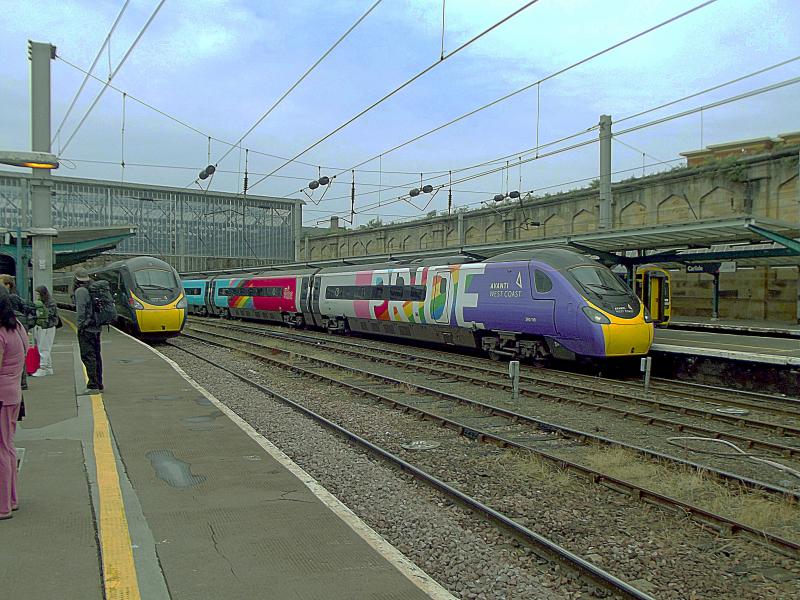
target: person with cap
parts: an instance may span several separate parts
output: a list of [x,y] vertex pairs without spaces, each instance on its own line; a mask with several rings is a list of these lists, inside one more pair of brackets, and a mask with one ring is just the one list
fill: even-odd
[[86,389],[81,394],[96,394],[103,390],[101,346],[101,326],[97,324],[94,315],[94,309],[88,286],[91,280],[86,269],[78,268],[74,275],[74,296],[77,318],[78,337],[81,359],[86,369],[88,379]]

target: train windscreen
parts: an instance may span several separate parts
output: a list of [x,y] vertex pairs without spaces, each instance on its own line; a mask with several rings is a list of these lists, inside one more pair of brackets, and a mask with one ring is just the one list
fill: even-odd
[[143,299],[156,304],[165,304],[173,300],[178,295],[179,288],[173,272],[162,269],[142,269],[133,272],[134,281],[138,290],[144,297]]
[[568,273],[583,291],[586,296],[596,305],[616,316],[628,319],[633,318],[639,314],[640,308],[638,299],[627,285],[609,269],[602,267],[580,266],[569,269]]

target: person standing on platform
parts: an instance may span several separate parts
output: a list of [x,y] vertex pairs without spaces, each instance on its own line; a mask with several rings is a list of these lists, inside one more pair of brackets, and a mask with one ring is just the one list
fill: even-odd
[[[35,309],[32,303],[21,298],[16,291],[15,279],[12,275],[0,275],[0,281],[9,293],[11,305],[16,317],[23,325],[27,332],[33,325],[32,317],[35,318]],[[27,380],[27,372],[23,367],[21,378],[21,389],[28,389]]]
[[78,268],[74,276],[74,295],[77,318],[78,337],[81,359],[86,369],[88,379],[87,384],[87,389],[81,393],[85,394],[95,394],[103,390],[101,344],[100,338],[101,326],[97,324],[95,317],[95,310],[88,287],[91,281],[86,269]]
[[34,338],[40,353],[40,368],[31,375],[37,377],[49,375],[53,375],[52,357],[51,353],[57,324],[59,319],[57,306],[46,286],[40,286],[35,289],[38,296],[37,307],[36,325],[34,329]]
[[5,287],[0,286],[0,520],[9,519],[18,507],[16,486],[17,476],[17,460],[14,439],[22,398],[20,375],[24,368],[28,345],[27,334],[24,327],[17,319],[13,308],[10,294]]

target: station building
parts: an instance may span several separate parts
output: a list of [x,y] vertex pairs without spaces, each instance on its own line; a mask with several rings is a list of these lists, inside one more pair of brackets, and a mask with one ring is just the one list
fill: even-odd
[[[53,227],[58,231],[54,241],[54,265],[56,269],[82,263],[91,266],[131,256],[148,255],[161,258],[180,271],[209,270],[284,263],[295,259],[302,220],[302,201],[280,198],[160,186],[55,176],[52,180]],[[30,187],[33,174],[0,170],[0,271],[14,273],[18,260],[26,268],[30,259]]]

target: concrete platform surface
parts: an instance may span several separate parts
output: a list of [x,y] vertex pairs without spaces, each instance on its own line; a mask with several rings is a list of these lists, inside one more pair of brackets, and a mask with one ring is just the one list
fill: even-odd
[[453,597],[400,554],[277,449],[213,397],[150,348],[115,330],[102,333],[106,392],[101,395],[77,396],[85,381],[74,332],[66,326],[57,332],[54,354],[55,376],[29,379],[30,388],[25,394],[28,417],[18,429],[16,446],[24,449],[19,481],[20,509],[11,520],[0,522],[0,578],[3,598],[103,598],[196,600],[230,598],[410,600]]
[[741,335],[703,331],[679,330],[658,328],[655,332],[655,337],[652,351],[715,357],[724,359],[745,360],[751,362],[785,366],[800,366],[800,339],[791,338],[764,337],[749,335]]
[[691,317],[675,317],[670,320],[669,326],[665,329],[680,330],[712,331],[710,332],[756,335],[766,337],[787,337],[800,338],[800,324],[784,322],[761,320],[747,320],[721,319],[713,320],[709,318]]

